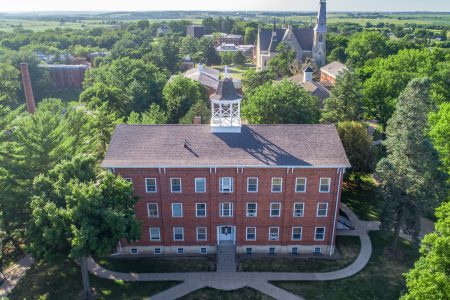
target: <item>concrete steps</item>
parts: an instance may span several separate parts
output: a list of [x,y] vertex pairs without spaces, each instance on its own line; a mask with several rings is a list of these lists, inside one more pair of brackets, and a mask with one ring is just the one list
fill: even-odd
[[236,250],[235,246],[232,241],[221,241],[218,247],[217,260],[217,272],[236,272]]

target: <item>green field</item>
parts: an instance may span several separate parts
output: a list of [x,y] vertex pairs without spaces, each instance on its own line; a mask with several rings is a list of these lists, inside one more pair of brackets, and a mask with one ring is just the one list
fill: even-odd
[[[71,28],[76,29],[102,27],[113,27],[118,25],[112,25],[110,21],[115,21],[117,24],[131,22],[136,22],[140,18],[132,19],[132,13],[110,15],[104,19],[100,16],[90,19],[85,19],[62,23],[58,21],[51,21],[28,18],[0,18],[0,31],[11,32],[14,28],[18,26],[35,31],[41,31],[53,28]],[[379,16],[355,15],[347,13],[328,13],[328,24],[334,24],[348,22],[364,25],[368,22],[375,24],[382,22],[386,23],[401,24],[411,23],[422,24],[450,26],[450,14],[440,13],[427,14],[421,13],[402,14],[388,13],[379,14]],[[257,14],[255,18],[244,18],[245,20],[258,21],[268,23],[272,23],[274,16],[280,22],[284,17],[266,14]],[[313,24],[315,21],[315,16],[311,15],[304,15],[300,16],[287,16],[285,21],[291,21],[295,23],[299,23],[308,24],[313,18]],[[186,15],[185,19],[197,24],[201,23],[202,18],[206,17],[208,13],[194,15]],[[174,21],[179,19],[161,19],[149,19],[150,22]]]

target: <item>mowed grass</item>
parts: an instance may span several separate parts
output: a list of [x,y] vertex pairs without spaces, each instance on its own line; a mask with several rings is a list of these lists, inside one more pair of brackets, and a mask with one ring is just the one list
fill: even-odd
[[212,258],[206,257],[175,258],[147,257],[124,258],[116,257],[109,257],[107,258],[96,258],[97,263],[109,270],[120,272],[147,273],[159,273],[182,272],[208,272],[215,271],[215,264]]
[[[46,263],[36,263],[19,282],[7,299],[11,300],[36,299],[45,300],[65,300],[80,299],[80,293],[82,290],[82,280],[79,266],[72,261],[67,260],[63,262],[54,264]],[[96,299],[124,299],[135,300],[146,299],[151,296],[180,283],[178,282],[125,282],[99,278],[90,274],[90,282],[97,294]]]
[[211,288],[204,288],[196,291],[183,297],[179,298],[179,300],[237,300],[235,299],[244,300],[269,300],[273,299],[273,298],[258,291],[254,289],[246,287],[244,288],[232,291],[223,291]]
[[341,299],[350,300],[368,299],[375,300],[397,300],[401,294],[405,292],[405,280],[402,274],[406,272],[412,267],[414,262],[419,257],[418,248],[405,239],[400,241],[398,255],[393,257],[391,253],[392,237],[386,238],[387,233],[383,232],[372,232],[370,235],[373,246],[373,251],[372,256],[367,266],[359,273],[349,278],[335,281],[317,282],[272,282],[277,286],[301,296],[309,300],[337,300]]
[[360,241],[358,237],[348,236],[338,236],[336,242],[341,256],[339,260],[334,260],[315,258],[289,257],[260,257],[244,259],[239,266],[239,271],[250,272],[326,272],[338,270],[344,268],[353,262],[359,254],[360,248]]
[[344,183],[342,193],[342,202],[346,204],[361,220],[372,221],[376,221],[380,219],[379,210],[380,195],[378,194],[376,182],[374,180],[371,176],[363,176],[361,180],[360,186],[356,183],[352,181],[348,181]]

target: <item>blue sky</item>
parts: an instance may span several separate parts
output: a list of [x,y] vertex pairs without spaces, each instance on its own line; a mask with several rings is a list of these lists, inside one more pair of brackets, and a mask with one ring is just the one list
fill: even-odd
[[[243,11],[248,10],[309,11],[316,10],[318,5],[319,0],[204,0],[128,0],[124,1],[104,0],[77,0],[65,2],[66,1],[44,0],[0,0],[0,12],[23,11],[57,11],[55,10],[72,11],[103,10],[103,11],[130,10],[237,10]],[[443,11],[450,12],[450,0],[335,0],[328,0],[328,6],[330,11]]]

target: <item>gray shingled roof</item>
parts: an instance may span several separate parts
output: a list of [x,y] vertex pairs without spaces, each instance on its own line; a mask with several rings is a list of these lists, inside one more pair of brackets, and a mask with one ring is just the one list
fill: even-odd
[[334,61],[322,67],[320,70],[325,72],[331,75],[336,78],[338,76],[343,73],[343,72],[348,70],[349,69],[345,65],[338,61]]
[[[321,125],[242,125],[242,133],[211,133],[209,125],[117,125],[108,150],[102,164],[103,168],[120,168],[167,167],[212,167],[231,166],[266,167],[288,166],[309,167],[350,167],[350,165],[334,125],[325,124]],[[188,147],[184,146],[186,139]]]
[[[302,50],[307,51],[312,51],[313,45],[314,33],[314,29],[304,28],[292,28],[293,32]],[[260,51],[269,51],[269,47],[271,46],[272,34],[272,29],[262,29],[260,32]],[[275,49],[277,45],[281,42],[286,32],[286,29],[276,29],[277,37],[277,41],[276,46],[271,48]]]
[[213,95],[211,95],[210,99],[215,100],[229,100],[229,101],[241,99],[242,98],[236,91],[233,81],[228,78],[224,79],[226,80],[220,81],[217,90]]

